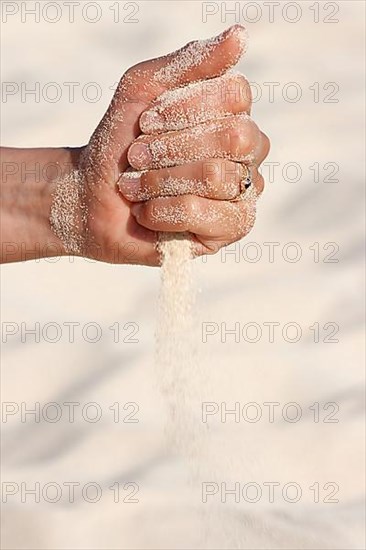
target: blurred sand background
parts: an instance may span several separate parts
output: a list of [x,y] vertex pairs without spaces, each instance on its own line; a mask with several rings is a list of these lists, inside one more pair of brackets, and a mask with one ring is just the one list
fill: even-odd
[[[281,163],[260,201],[256,227],[236,250],[240,255],[246,242],[256,242],[263,254],[257,263],[221,254],[196,262],[200,289],[198,309],[197,341],[201,338],[201,322],[229,323],[297,322],[304,329],[300,342],[291,344],[278,337],[270,344],[265,332],[258,343],[229,340],[223,344],[218,334],[199,346],[199,354],[210,379],[204,390],[206,401],[234,403],[263,402],[298,403],[303,412],[300,422],[290,423],[277,414],[275,422],[211,422],[210,457],[218,481],[298,483],[303,493],[300,502],[289,504],[280,496],[271,504],[264,496],[257,504],[230,500],[218,507],[222,522],[212,521],[207,534],[202,536],[200,492],[188,489],[188,464],[173,457],[164,444],[165,409],[154,380],[154,334],[160,270],[140,267],[117,266],[67,259],[4,266],[2,273],[2,321],[28,324],[58,322],[99,323],[104,333],[98,343],[85,342],[77,329],[74,343],[69,343],[66,330],[56,344],[13,335],[2,347],[2,398],[4,402],[33,403],[97,402],[103,410],[102,420],[91,424],[76,415],[76,422],[21,421],[17,414],[2,423],[2,480],[15,483],[96,482],[103,488],[103,497],[95,505],[84,501],[78,492],[74,503],[21,501],[18,493],[2,506],[2,548],[7,549],[139,549],[211,548],[290,549],[364,548],[363,529],[363,293],[364,105],[363,101],[364,67],[364,2],[339,2],[338,23],[324,23],[324,3],[320,3],[320,22],[316,24],[308,2],[300,2],[303,17],[296,23],[288,23],[279,11],[272,24],[264,5],[259,22],[244,21],[250,33],[250,49],[238,69],[262,87],[262,99],[254,104],[253,117],[273,141],[269,161]],[[66,87],[59,102],[21,100],[20,93],[2,100],[2,145],[29,147],[85,144],[106,108],[122,72],[138,61],[167,53],[193,39],[210,37],[236,21],[233,15],[222,19],[220,11],[202,22],[202,2],[186,1],[138,2],[137,23],[113,22],[112,2],[99,2],[104,16],[96,23],[84,22],[77,9],[74,23],[69,23],[66,14],[54,24],[13,15],[1,28],[2,81],[44,86],[47,82],[98,82],[103,92],[99,102],[87,102],[76,89],[74,102],[69,101]],[[316,322],[339,324],[338,343],[315,343],[310,327]],[[135,401],[139,406],[138,423],[114,422],[110,405]],[[114,482],[139,484],[138,503],[114,502],[110,487]],[[138,324],[137,343],[114,342],[110,326],[117,322]],[[322,418],[333,410],[322,411],[324,403],[337,403],[339,423],[314,422],[311,404],[320,402]],[[280,253],[287,242],[299,243],[303,257],[296,263],[285,261]],[[289,81],[300,85],[303,97],[297,102],[284,101],[281,92]],[[288,162],[298,163],[302,169],[300,181],[290,183],[281,170]],[[323,503],[328,481],[339,485],[338,503]],[[338,83],[337,104],[322,101],[334,88],[322,89],[329,82]],[[322,261],[334,248],[323,249],[325,243],[337,243],[336,264]],[[332,171],[323,164],[338,163],[337,182],[323,181]],[[274,263],[269,262],[265,242],[278,242]],[[319,482],[322,502],[316,503],[309,487]],[[265,82],[279,82],[272,103]],[[316,103],[310,85],[320,84],[320,101]],[[320,164],[320,181],[316,183],[310,165]],[[311,246],[319,242],[320,262],[315,262]],[[121,19],[135,10],[122,4]],[[262,170],[268,181],[268,167]]]

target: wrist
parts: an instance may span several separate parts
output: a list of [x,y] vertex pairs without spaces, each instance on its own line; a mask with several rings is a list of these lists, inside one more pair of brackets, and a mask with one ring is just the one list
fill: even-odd
[[1,256],[2,262],[11,262],[65,255],[69,253],[59,236],[55,234],[51,227],[50,220],[53,198],[58,186],[58,182],[68,178],[72,172],[76,170],[80,153],[80,149],[59,148],[55,149],[22,149],[2,148],[1,153],[2,158],[1,207],[1,237],[2,245]]

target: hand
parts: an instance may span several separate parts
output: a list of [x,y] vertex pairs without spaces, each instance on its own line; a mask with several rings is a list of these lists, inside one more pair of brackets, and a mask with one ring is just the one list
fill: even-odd
[[[213,40],[192,43],[168,56],[142,63],[128,70],[121,80],[110,106],[87,146],[81,152],[78,166],[79,230],[75,241],[75,230],[71,233],[73,252],[110,262],[159,265],[159,257],[156,247],[157,231],[188,231],[192,233],[196,254],[209,253],[247,233],[254,220],[254,201],[228,202],[238,194],[243,172],[241,162],[260,163],[268,153],[268,141],[247,114],[250,110],[250,91],[244,77],[229,76],[213,79],[223,74],[237,62],[243,52],[243,28],[236,25]],[[189,94],[203,86],[206,81],[218,85],[206,105],[198,93]],[[240,101],[232,101],[229,94],[223,99],[220,89],[235,83],[240,93]],[[165,92],[195,82],[189,88],[187,99],[180,101],[182,89],[172,92],[173,102],[167,104]],[[254,168],[252,172],[258,192],[263,189],[263,181]],[[144,171],[140,178],[130,178],[131,167]],[[135,140],[142,130],[147,134]],[[142,145],[150,156],[143,156]],[[162,116],[160,124],[156,112]],[[121,193],[116,185],[119,180]]]
[[[251,109],[251,98],[249,85],[244,76],[228,73],[221,77],[193,84],[163,94],[140,116],[140,126],[147,135],[137,138],[128,150],[128,159],[132,167],[143,172],[125,172],[118,183],[124,195],[129,201],[139,203],[130,208],[139,224],[153,231],[175,232],[186,231],[192,233],[195,255],[215,252],[224,245],[239,239],[248,233],[255,220],[255,197],[263,191],[264,181],[257,168],[269,152],[269,140],[258,128],[248,115]],[[241,182],[247,172],[242,163],[252,166],[250,170],[256,190],[247,190],[248,200],[232,202],[241,192]]]

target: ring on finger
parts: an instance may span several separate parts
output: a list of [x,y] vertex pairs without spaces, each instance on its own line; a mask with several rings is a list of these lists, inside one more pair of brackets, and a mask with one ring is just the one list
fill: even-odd
[[237,202],[243,200],[246,194],[247,189],[252,185],[252,175],[250,167],[244,164],[242,164],[243,169],[245,169],[245,173],[243,178],[240,181],[239,187],[240,187],[239,195],[233,199],[232,200],[231,202]]

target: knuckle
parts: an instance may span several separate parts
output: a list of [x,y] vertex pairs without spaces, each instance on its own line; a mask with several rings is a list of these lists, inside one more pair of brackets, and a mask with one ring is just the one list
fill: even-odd
[[253,133],[250,125],[242,120],[236,120],[229,128],[227,132],[227,139],[229,146],[229,153],[230,153],[237,158],[239,158],[249,149],[252,142],[252,135]]
[[243,130],[246,134],[248,138],[248,144],[252,147],[261,136],[259,135],[261,134],[258,127],[255,122],[251,118],[247,118],[247,120],[243,120],[242,124],[246,126]]
[[264,152],[264,157],[265,159],[268,155],[270,151],[271,145],[270,140],[266,134],[262,133],[262,140]]

